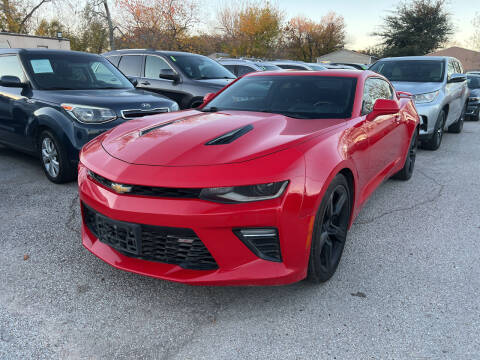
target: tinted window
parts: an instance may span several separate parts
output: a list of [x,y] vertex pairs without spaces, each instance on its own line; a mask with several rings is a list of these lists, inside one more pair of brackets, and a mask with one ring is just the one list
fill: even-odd
[[366,80],[364,90],[362,108],[362,115],[365,115],[371,112],[375,103],[379,99],[393,99],[394,97],[393,89],[391,87],[387,82],[382,79],[378,78],[370,78]]
[[109,57],[105,57],[115,66],[118,67],[119,62],[120,60],[120,56],[107,56]]
[[35,84],[40,88],[46,90],[62,90],[107,89],[133,88],[132,84],[107,60],[101,56],[91,55],[85,55],[73,53],[69,54],[41,53],[32,53],[23,55],[26,68]]
[[283,64],[281,65],[276,65],[279,67],[283,69],[289,69],[302,70],[306,70],[306,68],[302,66],[298,65],[287,64]]
[[473,75],[469,75],[467,78],[468,83],[468,87],[471,89],[479,89],[480,87],[480,75],[478,76]]
[[145,68],[145,77],[147,78],[154,79],[158,79],[161,71],[166,69],[171,70],[171,68],[164,59],[156,56],[148,56],[146,57]]
[[190,78],[197,80],[208,79],[218,79],[235,78],[235,75],[217,62],[207,57],[198,55],[172,55],[168,57],[174,63]]
[[224,67],[226,68],[232,73],[236,75],[238,75],[236,71],[235,70],[235,66],[237,65],[227,65],[223,64]]
[[391,81],[418,82],[442,82],[444,77],[444,61],[432,60],[400,60],[396,61],[380,61],[375,64],[369,69],[383,75]]
[[268,65],[261,63],[256,63],[256,65],[260,67],[263,71],[267,71],[280,70],[281,68],[275,65]]
[[239,76],[239,77],[249,73],[257,71],[253,68],[248,66],[240,65],[238,65],[238,71],[237,76]]
[[9,56],[0,56],[0,76],[14,76],[18,77],[21,81],[25,81],[25,77],[21,65],[19,58],[15,55]]
[[457,70],[455,68],[454,64],[452,60],[450,60],[449,59],[448,64],[447,75],[449,79],[451,75],[457,72]]
[[234,110],[276,113],[282,114],[290,117],[310,119],[331,118],[347,118],[351,116],[356,84],[356,78],[340,77],[300,76],[249,76],[241,79],[221,93],[211,101],[205,111],[215,108],[219,110]]
[[122,56],[122,57],[119,64],[119,68],[125,75],[135,77],[140,77],[142,56],[138,55],[129,55],[127,56]]

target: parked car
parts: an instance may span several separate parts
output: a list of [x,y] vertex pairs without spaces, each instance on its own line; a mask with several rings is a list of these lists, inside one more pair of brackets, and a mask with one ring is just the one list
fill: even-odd
[[166,96],[177,102],[181,109],[194,108],[201,105],[205,94],[218,91],[237,77],[217,62],[205,56],[182,52],[162,51],[139,49],[135,50],[118,50],[103,54],[112,64],[116,66],[127,76],[136,82],[136,87]]
[[337,70],[340,69],[357,70],[355,67],[350,66],[346,65],[322,64],[326,69],[333,69]]
[[369,66],[365,64],[353,63],[342,63],[336,62],[334,63],[329,63],[332,65],[340,66],[344,66],[348,68],[353,68],[359,70],[367,70]]
[[242,76],[248,73],[259,71],[267,71],[282,70],[281,68],[275,65],[268,62],[244,59],[228,59],[224,58],[217,61],[231,72],[238,77]]
[[315,282],[324,282],[333,275],[340,260],[349,228],[363,205],[378,185],[391,176],[408,181],[414,170],[419,119],[411,98],[399,99],[390,83],[384,77],[368,71],[331,71],[304,74],[293,72],[258,72],[247,74],[216,95],[208,95],[201,108],[141,119],[133,123],[126,123],[90,142],[82,151],[79,172],[79,190],[83,217],[82,234],[83,245],[102,260],[120,269],[154,277],[191,284],[230,285],[276,285],[296,282],[306,277]]
[[458,133],[462,132],[467,102],[468,90],[466,79],[461,63],[456,58],[448,57],[416,56],[410,57],[384,58],[372,65],[370,69],[388,78],[392,83],[397,91],[401,91],[413,94],[414,99],[417,110],[421,117],[422,123],[420,130],[420,137],[423,147],[430,150],[436,150],[440,147],[445,129],[453,133]]
[[469,91],[469,95],[467,108],[466,115],[470,120],[479,121],[480,119],[480,73],[477,75],[468,73],[467,75]]
[[78,52],[38,49],[0,49],[0,142],[10,147],[38,156],[41,160],[46,176],[52,181],[58,183],[70,181],[75,177],[79,151],[84,144],[103,132],[129,119],[149,115],[178,110],[178,104],[164,97],[140,90],[135,90],[134,86],[113,66],[101,56]]
[[303,70],[318,71],[327,69],[324,66],[317,64],[300,62],[287,60],[277,60],[269,62],[283,69],[298,70]]

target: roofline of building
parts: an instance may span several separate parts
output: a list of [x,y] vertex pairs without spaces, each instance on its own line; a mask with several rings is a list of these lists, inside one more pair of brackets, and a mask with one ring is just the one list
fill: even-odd
[[1,32],[0,30],[0,35],[5,35],[21,37],[37,38],[51,40],[66,41],[70,41],[70,39],[62,37],[61,38],[55,37],[38,36],[36,35],[23,34],[7,32]]

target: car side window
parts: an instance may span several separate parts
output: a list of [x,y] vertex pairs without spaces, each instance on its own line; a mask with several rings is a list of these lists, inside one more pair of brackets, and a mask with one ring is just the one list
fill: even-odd
[[238,76],[237,72],[235,70],[235,66],[237,65],[222,64],[223,66],[229,70],[229,71]]
[[122,57],[119,64],[119,69],[127,76],[129,76],[140,77],[142,56],[140,55],[128,55],[126,56],[122,56]]
[[100,62],[93,62],[90,67],[97,81],[100,81],[110,85],[122,85],[122,84],[119,78],[112,73],[112,71],[105,66],[106,65]]
[[457,67],[457,72],[461,74],[463,74],[464,70],[463,72],[463,68],[460,62],[461,61],[456,61]]
[[106,57],[108,61],[114,65],[116,67],[118,67],[120,59],[120,56],[110,56]]
[[454,74],[456,72],[454,64],[452,60],[450,60],[448,61],[447,74],[447,79],[449,79],[453,73]]
[[362,107],[362,115],[365,115],[371,112],[375,103],[379,99],[394,99],[394,92],[389,83],[382,79],[378,78],[368,78],[365,83],[363,96]]
[[244,75],[255,71],[256,70],[248,66],[242,65],[238,65],[238,75],[239,77]]
[[25,81],[25,77],[19,58],[15,55],[10,55],[6,56],[0,56],[0,76],[14,76],[18,77],[21,81]]
[[145,65],[145,78],[154,79],[158,79],[160,78],[160,74],[162,70],[171,70],[171,68],[168,64],[163,58],[156,56],[146,56]]

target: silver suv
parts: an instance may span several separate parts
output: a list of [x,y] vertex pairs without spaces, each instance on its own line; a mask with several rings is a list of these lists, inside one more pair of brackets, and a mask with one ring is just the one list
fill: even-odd
[[463,128],[464,117],[468,99],[468,88],[466,78],[461,64],[456,58],[448,57],[418,56],[407,57],[387,58],[380,60],[371,66],[370,69],[387,77],[392,83],[397,91],[407,92],[413,95],[418,113],[421,117],[420,139],[424,148],[431,150],[436,150],[440,147],[443,136],[444,130],[455,133],[460,133]]

